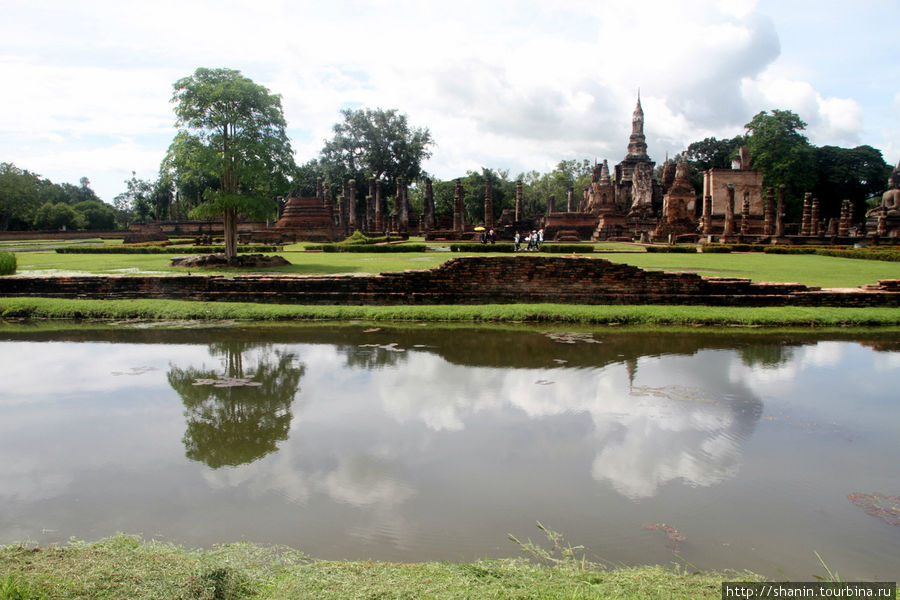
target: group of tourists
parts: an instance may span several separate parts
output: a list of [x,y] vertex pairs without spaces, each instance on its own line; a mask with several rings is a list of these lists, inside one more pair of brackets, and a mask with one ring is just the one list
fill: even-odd
[[489,244],[487,243],[494,244],[496,237],[495,231],[492,227],[489,231],[482,231],[481,236],[481,244]]
[[[544,231],[542,227],[540,230],[533,230],[525,235],[524,240],[526,242],[526,246],[525,250],[530,251],[537,251],[543,243],[544,239]],[[522,237],[517,230],[514,236],[515,247],[515,251],[522,251],[523,249],[521,245]]]

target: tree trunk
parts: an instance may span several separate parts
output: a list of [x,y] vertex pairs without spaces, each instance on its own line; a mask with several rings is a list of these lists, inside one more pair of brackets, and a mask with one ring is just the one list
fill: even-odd
[[238,220],[237,209],[233,208],[227,208],[224,212],[224,230],[225,252],[225,256],[228,261],[237,258],[237,222]]

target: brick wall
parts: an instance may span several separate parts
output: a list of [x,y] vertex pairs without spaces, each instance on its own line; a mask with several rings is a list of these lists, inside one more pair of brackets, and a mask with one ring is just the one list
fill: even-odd
[[701,277],[695,274],[649,271],[596,258],[528,256],[456,257],[434,269],[362,276],[218,275],[181,275],[154,277],[107,276],[29,278],[14,276],[0,278],[0,295],[75,298],[156,298],[204,301],[236,301],[296,304],[469,304],[550,302],[580,304],[686,304],[752,306],[779,305],[828,306],[900,306],[900,292],[895,281],[853,290],[826,290],[788,283],[754,283],[746,279]]

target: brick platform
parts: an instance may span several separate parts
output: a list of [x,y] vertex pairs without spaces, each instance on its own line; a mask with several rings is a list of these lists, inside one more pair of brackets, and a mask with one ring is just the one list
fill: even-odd
[[755,283],[747,279],[702,277],[696,274],[650,271],[597,258],[526,256],[457,257],[433,269],[360,276],[341,275],[326,276],[254,275],[101,276],[32,278],[13,276],[0,278],[0,296],[125,299],[146,298],[298,304],[476,304],[515,303],[628,304],[673,304],[755,306],[877,306],[900,307],[900,287],[895,279],[859,288],[830,290],[789,283]]

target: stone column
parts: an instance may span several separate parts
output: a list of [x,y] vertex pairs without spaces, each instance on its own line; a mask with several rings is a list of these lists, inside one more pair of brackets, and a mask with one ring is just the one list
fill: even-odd
[[368,232],[377,231],[374,214],[375,214],[375,177],[370,177],[368,181],[368,194],[366,197],[366,231]]
[[741,235],[748,235],[750,232],[750,194],[749,190],[745,190],[741,214],[741,222],[740,231]]
[[518,223],[522,218],[523,189],[523,181],[517,181],[516,184],[515,211],[515,215],[514,220]]
[[408,200],[406,194],[406,183],[404,179],[398,177],[396,185],[397,191],[396,197],[398,224],[398,231],[402,233],[407,233],[409,228],[409,209]]
[[349,189],[350,187],[347,181],[344,181],[342,188],[342,192],[340,200],[340,223],[345,237],[350,235],[349,210],[349,198],[350,194]]
[[325,196],[324,194],[322,178],[317,176],[316,185],[316,198],[321,199],[323,206],[325,202]]
[[784,236],[784,208],[786,189],[785,183],[779,185],[777,200],[775,218],[776,216],[775,233],[776,238],[780,238]]
[[375,230],[374,213],[374,199],[373,195],[367,195],[365,199],[365,232],[370,233]]
[[804,236],[808,236],[812,235],[811,216],[812,218],[812,194],[808,191],[804,196],[800,235]]
[[460,178],[455,180],[454,203],[454,213],[453,228],[457,233],[463,233],[465,229],[464,212],[464,199],[462,185]]
[[766,191],[764,225],[764,234],[767,236],[772,236],[774,231],[774,220],[775,203],[774,188],[768,187]]
[[338,216],[333,203],[331,190],[329,185],[323,182],[322,189],[322,201],[326,209],[327,214],[329,215],[334,225],[338,225]]
[[351,233],[355,230],[359,229],[358,208],[357,206],[355,180],[351,178],[348,182],[348,207],[347,211],[348,221],[348,229]]
[[849,235],[852,224],[852,203],[849,199],[845,199],[842,203],[840,217],[838,236],[845,237]]
[[487,177],[485,183],[484,217],[484,226],[488,230],[493,228],[493,204],[492,183],[491,178]]
[[575,212],[574,199],[574,188],[569,187],[567,191],[567,213],[571,213]]
[[810,235],[818,237],[822,233],[821,230],[819,214],[819,202],[817,198],[813,198],[811,203],[810,230]]
[[734,234],[734,213],[735,191],[735,186],[731,183],[727,185],[727,196],[725,204],[725,223],[724,225],[723,236],[730,236]]
[[374,219],[375,221],[375,230],[380,233],[384,233],[386,230],[384,219],[385,208],[384,204],[384,200],[382,192],[382,183],[380,179],[376,179],[375,184]]
[[702,233],[709,236],[712,232],[712,195],[706,195],[703,201],[701,223]]
[[435,228],[434,211],[434,202],[432,182],[431,178],[425,178],[425,188],[423,202],[423,213],[422,218],[423,222],[422,227],[425,231],[429,231]]
[[555,212],[555,197],[554,195],[550,195],[547,201],[547,217],[551,213]]

